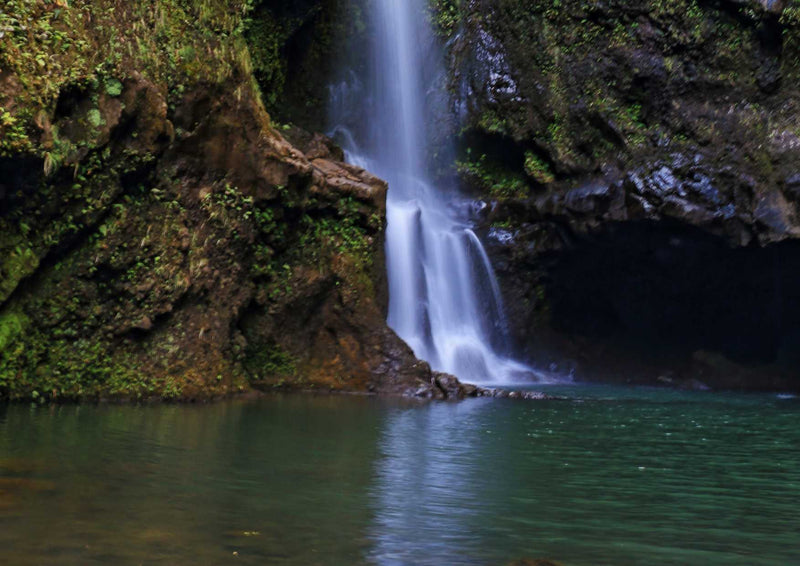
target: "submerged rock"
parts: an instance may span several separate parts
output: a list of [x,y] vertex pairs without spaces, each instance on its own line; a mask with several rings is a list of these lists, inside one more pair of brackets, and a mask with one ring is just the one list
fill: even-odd
[[550,400],[559,398],[535,391],[518,391],[496,388],[498,389],[485,388],[470,384],[461,383],[455,376],[438,372],[434,372],[431,380],[430,387],[424,386],[415,391],[414,396],[418,397],[441,400],[462,400],[466,398],[485,397],[530,400]]
[[551,396],[541,392],[533,391],[518,391],[502,389],[489,389],[487,390],[481,390],[479,396],[487,397],[529,400],[549,400],[560,399],[559,397]]

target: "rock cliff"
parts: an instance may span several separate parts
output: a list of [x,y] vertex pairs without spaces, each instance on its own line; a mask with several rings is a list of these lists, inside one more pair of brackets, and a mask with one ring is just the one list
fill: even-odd
[[663,1],[564,1],[531,3],[520,0],[473,0],[466,2],[435,1],[437,22],[450,47],[450,74],[460,149],[457,171],[477,195],[493,205],[484,221],[522,351],[531,359],[578,377],[687,383],[696,378],[720,387],[795,388],[800,318],[798,299],[800,144],[800,7],[797,2],[669,0]]
[[274,125],[264,108],[247,41],[249,3],[237,0],[69,1],[12,0],[0,8],[0,397],[51,399],[94,398],[205,398],[259,388],[283,388],[430,393],[432,374],[385,325],[386,292],[383,252],[386,183],[346,163],[326,138]]
[[[326,137],[305,132],[324,129],[327,86],[344,45],[337,38],[359,39],[367,30],[361,0],[244,1],[9,0],[0,10],[0,398],[206,398],[255,388],[304,388],[446,396],[460,388],[431,373],[385,325],[386,291],[383,252],[386,183],[343,162],[341,153]],[[431,16],[447,48],[452,113],[435,126],[443,146],[455,139],[456,151],[435,152],[440,175],[458,177],[473,197],[489,203],[476,216],[498,272],[519,352],[534,364],[577,377],[698,386],[797,389],[800,311],[800,5],[795,1],[739,0],[552,0],[431,0]],[[355,49],[351,65],[363,65],[364,50]]]

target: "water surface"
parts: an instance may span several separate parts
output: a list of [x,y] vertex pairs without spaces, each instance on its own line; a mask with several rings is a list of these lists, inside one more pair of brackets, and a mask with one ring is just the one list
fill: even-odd
[[4,564],[499,564],[522,557],[555,559],[566,565],[787,565],[800,563],[800,400],[772,395],[728,395],[635,389],[560,387],[572,400],[536,402],[479,399],[458,403],[413,404],[344,397],[278,397],[205,406],[127,406],[0,407],[0,561]]

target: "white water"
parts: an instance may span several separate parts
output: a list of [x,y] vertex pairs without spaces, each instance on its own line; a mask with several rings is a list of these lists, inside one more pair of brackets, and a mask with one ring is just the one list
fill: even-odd
[[347,151],[348,159],[389,181],[386,245],[390,300],[388,324],[411,346],[418,358],[428,361],[434,369],[450,373],[471,382],[501,384],[542,381],[542,376],[502,353],[509,348],[501,294],[488,257],[469,220],[468,205],[456,194],[446,194],[432,185],[426,172],[427,131],[434,123],[425,76],[436,76],[436,52],[421,0],[377,0],[372,3],[372,67],[366,88],[353,76],[333,90],[332,113],[337,124],[352,122],[353,131],[363,132],[362,150],[348,128],[340,127],[334,130]]

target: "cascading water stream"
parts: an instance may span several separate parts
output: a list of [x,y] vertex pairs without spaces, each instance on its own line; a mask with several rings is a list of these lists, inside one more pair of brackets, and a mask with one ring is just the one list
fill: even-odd
[[[348,159],[389,181],[386,247],[390,299],[388,323],[412,348],[417,356],[431,363],[433,368],[473,382],[501,384],[543,380],[541,375],[501,353],[508,340],[500,291],[487,255],[466,214],[456,206],[461,200],[456,194],[447,195],[433,187],[426,174],[427,128],[433,117],[427,99],[422,69],[430,69],[434,48],[421,0],[377,0],[371,4],[373,25],[372,67],[366,89],[354,77],[333,91],[332,112],[335,123],[340,124],[335,133],[345,147]],[[349,129],[341,126],[347,112],[357,116],[354,131],[364,132],[366,139],[360,149]]]

